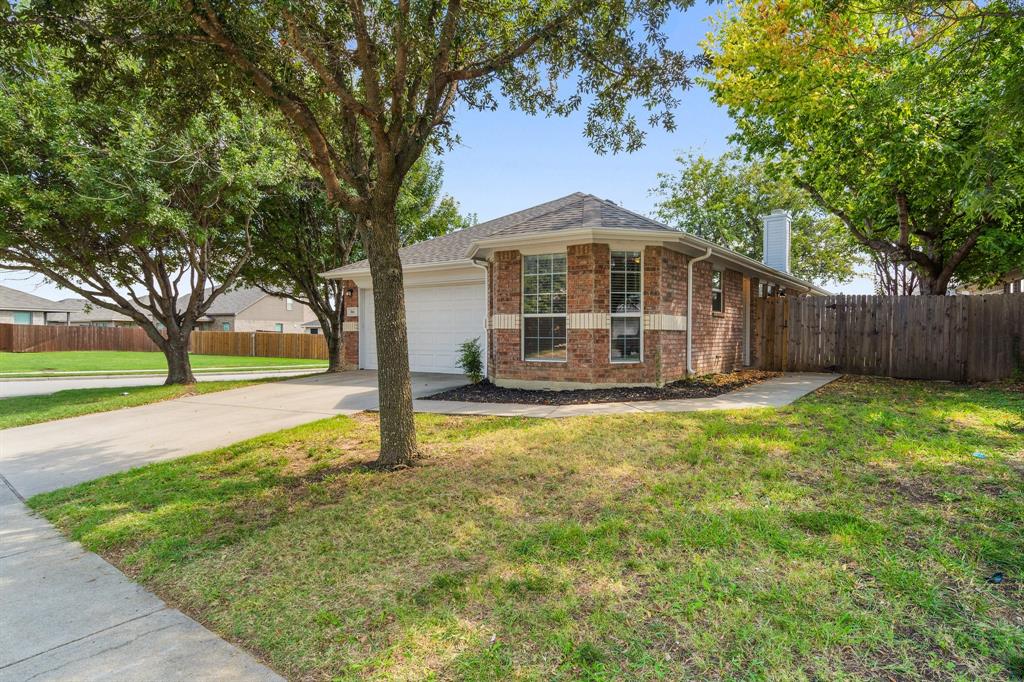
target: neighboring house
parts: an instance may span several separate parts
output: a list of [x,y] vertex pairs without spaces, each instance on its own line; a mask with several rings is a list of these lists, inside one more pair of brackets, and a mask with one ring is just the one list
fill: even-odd
[[[308,307],[283,297],[272,296],[255,287],[244,287],[227,291],[216,298],[211,306],[200,319],[196,328],[205,331],[227,331],[250,332],[255,331],[289,333],[307,333],[302,324],[316,317]],[[186,306],[189,298],[187,294],[181,300],[178,306]]]
[[68,306],[75,312],[71,312],[69,324],[73,326],[112,327],[127,327],[136,325],[133,319],[125,315],[93,304],[83,299],[62,299],[60,303]]
[[306,322],[301,325],[304,333],[307,333],[315,335],[322,333],[322,326],[318,319],[313,319],[313,320]]
[[[581,388],[592,386],[659,384],[686,376],[689,354],[693,373],[729,372],[756,363],[757,328],[752,298],[763,292],[822,295],[829,293],[789,274],[790,217],[782,210],[765,217],[765,264],[675,229],[591,195],[575,194],[401,249],[411,370],[458,374],[458,345],[476,337],[485,348],[488,377],[498,385],[518,387]],[[368,369],[377,368],[372,281],[366,260],[324,273],[327,278],[346,280],[346,361]],[[688,303],[688,284],[692,279],[692,316]]]
[[73,309],[64,303],[59,303],[12,288],[0,285],[0,323],[31,325],[58,324],[64,325],[68,324],[68,319]]

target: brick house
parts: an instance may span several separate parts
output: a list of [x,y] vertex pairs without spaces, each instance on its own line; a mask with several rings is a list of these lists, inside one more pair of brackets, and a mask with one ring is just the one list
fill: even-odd
[[[485,349],[487,376],[498,385],[543,388],[579,388],[615,385],[659,385],[688,375],[731,371],[756,364],[752,298],[769,291],[817,295],[828,293],[789,274],[789,215],[779,210],[765,217],[765,264],[662,224],[589,194],[574,194],[401,249],[412,371],[457,373],[458,345],[477,337]],[[364,260],[326,273],[325,277],[346,280],[345,353],[350,364],[369,369],[377,368],[372,284],[368,264]]]

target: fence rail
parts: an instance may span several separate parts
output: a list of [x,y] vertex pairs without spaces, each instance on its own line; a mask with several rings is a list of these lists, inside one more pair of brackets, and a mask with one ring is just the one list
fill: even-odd
[[[0,324],[0,351],[17,352],[84,351],[142,351],[155,352],[160,350],[143,330],[136,327],[108,328],[77,326]],[[327,359],[328,353],[325,339],[322,335],[264,332],[193,331],[190,338],[190,351],[197,354],[314,359]]]
[[808,371],[834,370],[849,373],[908,378],[978,381],[1006,379],[1024,368],[1024,294],[967,296],[869,296],[791,297],[758,299],[762,324],[760,350],[761,366],[769,370]]

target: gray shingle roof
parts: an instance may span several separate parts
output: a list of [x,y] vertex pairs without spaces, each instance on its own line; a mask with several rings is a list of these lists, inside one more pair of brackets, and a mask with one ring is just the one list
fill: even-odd
[[56,302],[15,289],[0,285],[0,310],[32,311],[41,312],[66,312],[74,309],[63,303]]
[[[267,295],[267,294],[257,287],[242,287],[229,290],[217,297],[205,314],[209,316],[236,315],[248,308]],[[178,302],[179,310],[187,306],[191,295],[187,294],[180,297]]]
[[[399,252],[403,266],[465,260],[473,243],[491,237],[551,232],[564,229],[598,227],[673,231],[668,227],[622,208],[609,201],[587,194],[577,192],[567,196],[451,233],[402,248]],[[330,271],[336,273],[366,270],[368,262],[364,260]]]
[[132,318],[120,313],[90,303],[84,299],[70,298],[72,299],[63,299],[58,303],[66,305],[74,311],[70,317],[70,322],[97,322],[102,321],[125,322],[133,322]]
[[573,200],[541,215],[527,219],[500,230],[488,236],[498,237],[555,232],[568,229],[589,228],[604,228],[650,230],[677,232],[667,226],[622,208],[612,202],[587,194],[576,193]]

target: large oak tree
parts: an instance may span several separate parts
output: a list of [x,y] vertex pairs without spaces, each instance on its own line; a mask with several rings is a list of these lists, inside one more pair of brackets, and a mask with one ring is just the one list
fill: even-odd
[[322,177],[329,200],[352,215],[369,260],[374,289],[379,370],[381,434],[379,465],[392,466],[409,462],[416,450],[396,209],[403,179],[430,144],[452,142],[457,106],[488,110],[504,104],[529,112],[564,115],[586,107],[586,134],[598,151],[634,149],[643,144],[643,123],[629,104],[635,100],[648,112],[646,123],[672,128],[679,89],[691,85],[687,73],[692,61],[671,47],[662,27],[672,11],[687,7],[693,0],[608,0],[582,3],[563,0],[374,0],[233,2],[228,0],[40,0],[31,11],[57,40],[73,42],[82,63],[95,65],[103,79],[116,75],[117,55],[129,50],[150,67],[141,77],[163,82],[188,72],[196,83],[213,84],[244,97],[255,95],[279,110],[303,143],[309,161]]
[[189,337],[195,325],[219,296],[233,285],[249,254],[249,232],[261,199],[279,181],[293,153],[289,141],[276,133],[272,121],[251,111],[236,113],[210,99],[203,110],[191,113],[171,127],[157,115],[167,107],[154,93],[144,90],[122,90],[96,97],[77,98],[70,89],[73,73],[58,55],[26,43],[19,50],[3,49],[0,76],[0,267],[34,271],[85,298],[90,304],[122,313],[139,325],[167,358],[169,383],[194,383],[188,355]]
[[673,173],[659,173],[659,185],[651,192],[659,197],[655,215],[665,223],[727,247],[760,261],[763,255],[763,215],[780,208],[788,210],[792,217],[792,271],[794,275],[819,284],[849,281],[855,274],[855,267],[861,259],[858,247],[839,220],[816,206],[810,196],[787,177],[773,174],[768,163],[758,159],[746,160],[739,150],[733,149],[714,159],[692,153],[678,157],[679,169]]
[[710,43],[714,64],[710,85],[716,101],[728,107],[738,127],[737,139],[750,151],[778,162],[825,208],[841,219],[854,237],[882,261],[912,268],[924,294],[944,294],[952,281],[984,282],[999,277],[1024,259],[1024,123],[1020,105],[1024,100],[1024,16],[1002,2],[987,3],[983,10],[969,3],[957,3],[955,21],[939,12],[921,11],[922,3],[804,0],[771,1],[739,0],[734,11],[720,20]]

